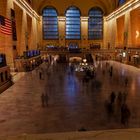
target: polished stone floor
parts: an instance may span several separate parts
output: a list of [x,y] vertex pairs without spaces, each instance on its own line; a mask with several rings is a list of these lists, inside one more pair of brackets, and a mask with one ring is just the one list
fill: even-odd
[[[77,131],[81,128],[85,128],[87,130],[103,130],[123,128],[139,128],[140,126],[140,69],[130,66],[116,62],[108,61],[109,67],[105,61],[96,63],[96,80],[102,82],[101,87],[97,88],[94,84],[94,79],[87,83],[83,84],[82,77],[77,74],[73,74],[69,73],[68,66],[64,64],[58,64],[49,66],[45,64],[42,64],[41,67],[31,72],[25,73],[18,73],[13,77],[15,84],[0,95],[0,135],[16,135],[26,133],[32,134],[43,133],[66,132],[73,131]],[[127,97],[126,102],[131,112],[131,116],[129,121],[129,125],[125,126],[121,124],[120,119],[120,113],[117,112],[115,107],[113,116],[109,119],[108,119],[105,107],[105,103],[109,98],[113,90],[117,96],[119,91],[127,93]],[[48,106],[42,107],[41,97],[42,93],[47,93],[49,97]],[[110,66],[113,66],[113,75],[111,78],[108,72]],[[43,77],[40,81],[39,74],[38,74],[40,70],[43,71]],[[124,80],[126,76],[128,79],[128,84],[125,88]]]

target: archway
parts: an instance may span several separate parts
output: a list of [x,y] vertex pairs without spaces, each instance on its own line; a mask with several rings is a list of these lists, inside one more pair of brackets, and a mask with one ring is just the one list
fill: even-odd
[[70,57],[69,60],[69,62],[74,62],[79,63],[77,62],[82,62],[82,58],[80,57]]

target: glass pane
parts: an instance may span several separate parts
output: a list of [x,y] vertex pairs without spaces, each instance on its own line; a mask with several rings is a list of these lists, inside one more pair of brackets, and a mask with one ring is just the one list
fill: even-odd
[[80,39],[81,34],[80,19],[80,12],[78,8],[74,7],[70,7],[66,12],[66,39]]
[[44,39],[58,39],[58,24],[57,13],[55,9],[51,7],[48,7],[44,9],[43,12],[43,35]]
[[103,13],[101,9],[97,8],[92,8],[89,12],[88,28],[88,35],[89,39],[102,39],[103,35]]

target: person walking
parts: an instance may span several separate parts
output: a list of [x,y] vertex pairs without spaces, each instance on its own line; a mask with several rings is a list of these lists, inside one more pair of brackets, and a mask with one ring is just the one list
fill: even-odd
[[124,105],[126,101],[127,99],[128,93],[127,92],[123,92],[122,101]]
[[111,78],[113,75],[113,66],[111,66],[109,71],[110,75]]
[[49,104],[48,105],[49,97],[47,93],[45,95],[45,103],[47,107]]
[[123,100],[123,96],[121,91],[119,91],[117,98],[117,103],[119,107],[122,105]]
[[108,122],[109,121],[111,121],[112,117],[113,119],[114,111],[114,104],[111,103],[110,100],[106,100],[105,103],[105,107],[107,115]]
[[121,108],[121,123],[126,126],[128,126],[129,121],[131,114],[131,113],[127,105],[125,104],[123,104]]
[[128,78],[126,76],[124,83],[125,83],[125,87],[127,87],[128,83]]
[[41,96],[42,107],[45,107],[45,96],[43,92]]
[[39,79],[42,80],[42,72],[43,71],[39,70]]
[[115,101],[116,96],[114,92],[112,91],[110,97],[110,101],[112,105]]

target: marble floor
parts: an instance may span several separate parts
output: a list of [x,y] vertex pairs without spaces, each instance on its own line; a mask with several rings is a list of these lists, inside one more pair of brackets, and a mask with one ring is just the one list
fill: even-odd
[[[0,95],[0,136],[15,135],[26,133],[28,134],[49,133],[64,132],[77,131],[82,128],[83,128],[89,131],[94,130],[104,130],[130,128],[139,128],[140,126],[140,69],[130,66],[116,62],[108,61],[109,65],[106,66],[106,61],[96,63],[96,80],[101,83],[101,87],[97,88],[94,83],[94,79],[88,82],[83,84],[82,77],[74,73],[74,74],[69,73],[68,66],[65,64],[59,64],[48,66],[47,64],[43,64],[38,68],[31,72],[25,73],[19,73],[15,75],[15,84],[1,94]],[[114,113],[109,120],[106,112],[105,103],[109,98],[112,91],[114,91],[117,97],[119,91],[127,93],[127,97],[126,102],[130,110],[131,114],[129,122],[127,126],[122,125],[120,121],[120,113],[114,107]],[[42,107],[42,103],[41,98],[42,93],[47,93],[49,97],[48,106]],[[109,75],[108,70],[110,66],[113,66],[113,75],[111,78]],[[40,69],[43,71],[42,79],[40,81],[39,74]],[[124,80],[126,76],[128,79],[128,85],[125,87]]]

